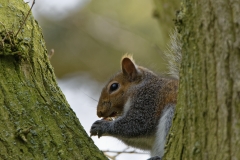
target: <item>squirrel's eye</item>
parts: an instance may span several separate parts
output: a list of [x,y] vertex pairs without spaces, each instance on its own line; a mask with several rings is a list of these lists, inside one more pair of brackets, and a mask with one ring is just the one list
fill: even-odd
[[110,92],[114,91],[118,89],[119,85],[118,83],[113,83],[110,87]]

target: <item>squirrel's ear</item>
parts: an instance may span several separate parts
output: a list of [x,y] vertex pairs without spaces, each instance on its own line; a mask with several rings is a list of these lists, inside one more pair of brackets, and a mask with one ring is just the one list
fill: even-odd
[[122,59],[121,63],[122,67],[122,70],[123,74],[127,76],[130,80],[134,80],[137,77],[138,73],[137,69],[137,65],[135,65],[134,60],[131,58],[133,57],[125,56]]

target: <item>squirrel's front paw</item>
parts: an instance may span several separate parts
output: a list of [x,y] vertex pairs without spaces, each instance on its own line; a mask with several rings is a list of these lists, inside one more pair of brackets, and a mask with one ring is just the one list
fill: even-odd
[[95,121],[92,125],[90,130],[91,136],[99,135],[98,136],[99,139],[104,133],[106,133],[107,128],[108,128],[107,126],[109,122],[110,121],[102,120],[99,120]]

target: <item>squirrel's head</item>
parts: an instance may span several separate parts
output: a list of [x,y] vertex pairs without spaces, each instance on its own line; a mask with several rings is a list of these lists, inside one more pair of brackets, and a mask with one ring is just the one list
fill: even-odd
[[114,117],[122,114],[124,109],[124,106],[127,101],[128,97],[131,96],[130,88],[137,84],[141,81],[142,77],[142,68],[137,66],[134,62],[132,56],[126,55],[122,57],[121,64],[121,68],[122,70],[111,78],[107,84],[102,90],[100,98],[98,103],[97,110],[97,116],[105,118],[110,117]]

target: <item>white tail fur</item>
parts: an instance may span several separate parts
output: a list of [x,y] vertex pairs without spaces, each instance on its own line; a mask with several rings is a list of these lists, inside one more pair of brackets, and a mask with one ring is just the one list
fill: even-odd
[[179,35],[177,30],[176,27],[170,35],[170,43],[167,48],[167,49],[164,53],[165,56],[167,60],[168,64],[168,74],[169,74],[173,77],[177,79],[179,79],[180,63],[181,63],[182,55],[181,51],[182,49],[182,44],[181,44]]

